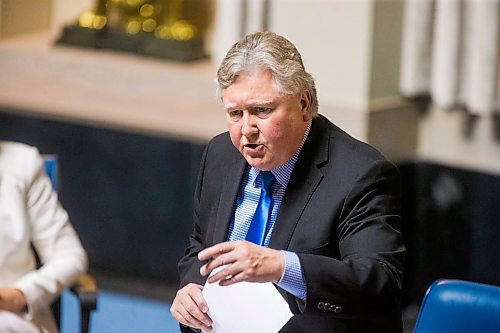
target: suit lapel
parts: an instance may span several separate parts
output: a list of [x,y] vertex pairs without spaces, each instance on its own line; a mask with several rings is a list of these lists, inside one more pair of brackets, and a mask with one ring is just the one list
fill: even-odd
[[324,120],[321,117],[313,119],[311,131],[303,147],[293,171],[282,201],[275,225],[274,226],[269,247],[279,249],[287,249],[295,229],[300,220],[301,216],[311,197],[317,188],[324,176],[319,167],[328,161],[329,136],[327,132]]
[[221,193],[216,218],[216,222],[213,237],[213,244],[215,244],[226,241],[228,233],[229,226],[234,208],[236,198],[244,172],[246,164],[245,160],[241,155],[234,160],[232,164],[228,165],[228,169],[224,170],[225,175],[221,189]]

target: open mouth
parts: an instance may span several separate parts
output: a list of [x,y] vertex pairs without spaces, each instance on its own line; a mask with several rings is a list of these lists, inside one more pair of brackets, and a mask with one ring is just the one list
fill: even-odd
[[246,144],[245,147],[252,149],[254,149],[260,146],[259,144]]

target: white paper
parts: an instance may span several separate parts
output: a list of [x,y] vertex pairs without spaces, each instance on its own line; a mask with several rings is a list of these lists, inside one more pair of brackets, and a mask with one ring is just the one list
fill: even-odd
[[220,286],[219,282],[211,283],[207,282],[204,287],[203,294],[209,308],[208,314],[212,320],[212,333],[232,333],[236,332],[241,333],[277,333],[293,315],[290,310],[288,305],[284,299],[272,283],[258,283],[242,282],[227,286]]

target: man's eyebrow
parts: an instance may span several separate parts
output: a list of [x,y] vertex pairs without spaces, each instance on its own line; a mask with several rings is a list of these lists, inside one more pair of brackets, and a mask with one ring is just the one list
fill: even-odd
[[230,105],[228,106],[224,106],[224,110],[227,111],[231,111],[239,109],[242,109],[242,106],[236,105]]
[[270,106],[278,102],[280,98],[275,99],[263,101],[259,101],[251,103],[244,105],[229,105],[224,107],[224,110],[229,111],[238,109],[239,110],[243,110],[253,108]]
[[275,100],[264,101],[260,102],[252,103],[248,106],[251,108],[260,107],[270,106],[278,102],[277,99],[273,99]]

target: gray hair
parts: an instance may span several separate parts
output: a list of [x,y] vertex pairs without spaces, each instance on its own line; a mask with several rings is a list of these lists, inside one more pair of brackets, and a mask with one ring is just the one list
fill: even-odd
[[246,36],[241,40],[233,45],[224,58],[217,72],[217,95],[220,99],[222,91],[231,85],[243,71],[251,71],[257,68],[265,68],[270,71],[276,88],[280,94],[284,95],[308,92],[311,99],[311,115],[316,118],[318,111],[318,103],[315,83],[313,77],[305,71],[301,56],[297,49],[290,41],[283,37],[272,32],[257,32]]

